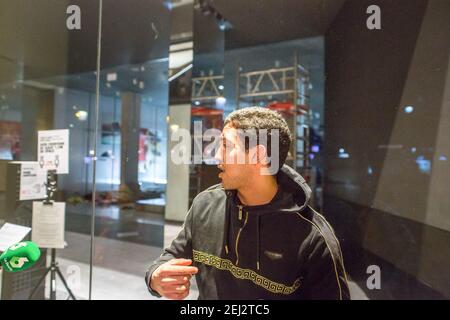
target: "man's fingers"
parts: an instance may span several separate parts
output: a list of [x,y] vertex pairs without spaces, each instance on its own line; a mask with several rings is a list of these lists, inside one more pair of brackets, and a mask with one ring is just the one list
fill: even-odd
[[162,287],[162,289],[163,293],[167,294],[176,293],[182,293],[186,291],[189,291],[189,286],[183,285],[182,286],[176,285],[177,286],[172,286]]
[[190,284],[189,280],[188,282],[176,282],[162,283],[160,284],[163,289],[167,291],[175,291],[176,288],[179,288],[184,287],[189,289],[191,284]]
[[170,299],[176,299],[174,300],[183,299],[188,295],[188,292],[181,292],[183,293],[175,292],[169,292],[164,295],[164,296]]
[[189,292],[185,292],[180,294],[178,293],[176,293],[166,294],[165,297],[172,300],[180,300],[184,299],[188,296]]
[[197,267],[187,266],[171,265],[167,265],[162,268],[159,272],[160,276],[164,276],[164,277],[169,276],[180,275],[178,276],[195,274],[199,271]]
[[173,294],[175,293],[180,294],[184,293],[189,290],[189,286],[187,285],[180,285],[182,286],[176,285],[178,286],[171,286],[164,290],[165,293],[168,294]]
[[178,277],[174,278],[162,278],[161,281],[162,284],[183,284],[188,282],[191,280],[187,277]]
[[173,259],[158,268],[152,275],[152,281],[155,281],[155,285],[159,293],[163,296],[169,299],[182,300],[188,296],[190,288],[190,282],[192,275],[198,273],[198,268],[190,265],[192,264],[192,260],[188,259]]
[[190,282],[190,277],[186,276],[182,276],[184,277],[172,277],[162,278],[161,280],[161,284],[162,286],[173,285],[182,285]]
[[182,259],[173,259],[169,261],[168,262],[169,265],[189,266],[192,264],[192,260],[190,259],[184,259],[180,258]]
[[167,289],[181,286],[186,285],[190,285],[190,282],[188,281],[173,281],[169,282],[161,282],[160,285],[163,289]]
[[164,296],[175,294],[185,294],[183,293],[189,294],[190,288],[190,282],[187,282],[187,283],[180,285],[169,285],[162,287],[163,292]]
[[176,280],[179,281],[190,281],[191,277],[191,275],[170,275],[172,276],[168,276],[162,277],[161,281],[168,282]]

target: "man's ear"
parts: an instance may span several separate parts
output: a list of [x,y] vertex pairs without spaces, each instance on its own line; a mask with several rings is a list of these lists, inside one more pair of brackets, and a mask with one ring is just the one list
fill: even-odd
[[267,148],[263,145],[257,145],[255,154],[257,158],[257,163],[261,163],[262,165],[266,165],[270,162],[269,161],[267,153]]

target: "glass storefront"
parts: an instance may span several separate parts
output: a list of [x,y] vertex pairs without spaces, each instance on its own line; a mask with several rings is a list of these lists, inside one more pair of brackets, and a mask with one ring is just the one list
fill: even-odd
[[[0,58],[2,203],[1,215],[3,222],[31,227],[33,200],[23,200],[19,193],[22,168],[29,163],[38,161],[38,131],[64,129],[69,131],[68,171],[57,176],[57,189],[54,196],[55,202],[65,202],[65,247],[56,249],[56,260],[66,281],[78,299],[122,299],[145,298],[148,292],[142,284],[143,266],[155,258],[155,249],[163,246],[163,208],[167,175],[168,55],[170,36],[170,11],[167,3],[156,1],[134,1],[126,5],[124,1],[44,1],[0,1],[1,19]],[[35,267],[21,273],[2,273],[2,299],[26,299],[39,286],[32,299],[49,298],[50,274],[43,283],[38,281],[46,270],[42,267],[51,263],[51,249],[43,249],[39,268]],[[57,274],[56,279],[56,299],[65,299],[70,295]],[[96,288],[97,280],[104,284]],[[148,208],[155,208],[152,214]]]
[[[34,267],[18,273],[1,271],[1,299],[71,299],[115,299],[156,299],[149,294],[142,277],[147,268],[176,235],[196,194],[220,181],[214,159],[195,138],[207,135],[208,129],[222,129],[224,118],[236,109],[259,105],[279,112],[285,117],[295,138],[286,162],[305,177],[312,190],[311,205],[328,218],[340,241],[350,280],[353,299],[450,299],[450,239],[449,198],[445,190],[450,177],[449,1],[380,1],[340,0],[332,1],[129,0],[0,0],[0,224],[33,228],[23,239],[56,242],[57,230],[47,240],[32,231],[63,227],[63,245],[41,246],[41,257]],[[183,144],[193,161],[177,165],[173,160],[176,135],[184,128],[193,136]],[[67,149],[47,163],[41,135],[57,135]],[[63,223],[36,224],[38,213],[63,204]],[[47,170],[57,170],[52,204],[41,204],[48,192]],[[371,270],[382,270],[382,288],[367,286]],[[366,10],[374,2],[381,9],[380,29]],[[61,273],[46,272],[55,261]],[[199,296],[194,282],[189,299]]]

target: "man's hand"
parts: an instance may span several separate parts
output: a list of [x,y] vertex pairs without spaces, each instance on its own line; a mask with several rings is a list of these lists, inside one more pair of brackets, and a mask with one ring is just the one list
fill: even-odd
[[151,288],[165,298],[176,300],[181,300],[187,297],[189,293],[191,276],[198,272],[198,268],[190,265],[192,264],[192,260],[188,259],[173,259],[158,267],[153,273],[151,277],[150,284]]

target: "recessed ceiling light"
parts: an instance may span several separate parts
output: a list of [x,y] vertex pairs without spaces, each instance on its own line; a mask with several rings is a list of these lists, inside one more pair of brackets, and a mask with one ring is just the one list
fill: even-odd
[[414,111],[414,107],[409,105],[410,106],[406,106],[404,109],[404,112],[408,114],[412,113]]

